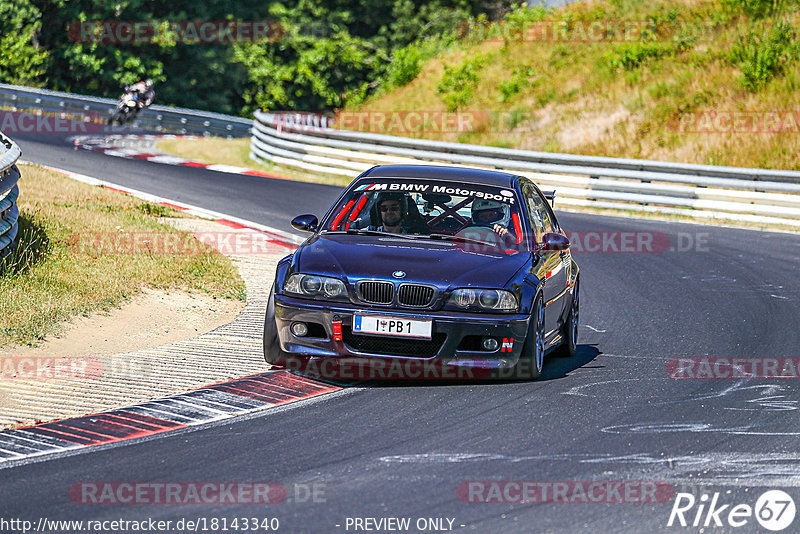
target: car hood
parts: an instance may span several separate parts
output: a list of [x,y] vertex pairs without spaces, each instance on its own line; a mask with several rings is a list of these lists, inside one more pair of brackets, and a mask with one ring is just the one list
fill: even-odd
[[482,253],[471,252],[453,242],[391,237],[338,234],[328,235],[315,235],[299,248],[294,258],[294,272],[334,276],[352,282],[363,279],[393,279],[393,273],[400,270],[405,273],[403,280],[430,284],[445,289],[449,287],[503,287],[525,265],[529,258],[527,253],[512,254]]

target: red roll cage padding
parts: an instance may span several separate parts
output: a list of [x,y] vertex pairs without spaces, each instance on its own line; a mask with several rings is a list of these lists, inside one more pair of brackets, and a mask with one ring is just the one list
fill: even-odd
[[362,194],[358,202],[350,215],[348,219],[349,219],[345,226],[345,230],[349,230],[350,224],[357,218],[369,198],[366,194]]
[[336,230],[339,224],[346,214],[351,208],[355,202],[355,198],[349,201],[336,217],[333,221],[330,228],[331,231]]
[[520,220],[517,213],[512,213],[512,219],[516,236],[516,243],[518,244],[522,243],[523,238]]
[[352,222],[357,218],[367,201],[368,199],[367,194],[362,194],[356,206],[352,212],[349,217],[349,221]]
[[[355,197],[350,200],[335,218],[331,225],[331,230],[335,230],[338,226],[348,211],[352,208],[355,201]],[[349,221],[346,225],[345,230],[349,229],[350,222],[353,222],[360,212],[367,200],[367,193],[362,193],[357,206],[353,213],[350,216]],[[369,190],[376,184],[370,184],[363,190],[365,191]]]

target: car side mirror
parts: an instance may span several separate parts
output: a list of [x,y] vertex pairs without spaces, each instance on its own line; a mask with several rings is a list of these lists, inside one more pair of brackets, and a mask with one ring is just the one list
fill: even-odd
[[569,239],[564,235],[556,233],[546,233],[543,237],[541,247],[540,245],[540,250],[549,252],[565,250],[569,248],[570,244]]
[[305,215],[300,215],[294,218],[291,222],[292,227],[298,230],[309,232],[315,232],[318,227],[318,220],[316,216],[311,214],[303,214]]

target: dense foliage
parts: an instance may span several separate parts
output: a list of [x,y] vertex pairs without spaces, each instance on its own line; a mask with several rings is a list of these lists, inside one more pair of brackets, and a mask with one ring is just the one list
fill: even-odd
[[[437,52],[425,44],[429,38],[438,42],[463,20],[483,14],[501,16],[509,3],[498,0],[299,0],[292,5],[251,0],[207,0],[203,2],[184,0],[121,0],[106,2],[99,0],[0,0],[0,17],[4,26],[0,42],[0,82],[18,83],[101,96],[118,96],[122,85],[148,76],[157,82],[157,103],[248,115],[254,108],[316,110],[342,106],[349,100],[364,98],[384,85],[407,84],[419,71],[419,61]],[[281,29],[279,36],[260,42],[218,43],[190,43],[170,38],[169,31],[145,42],[105,43],[79,38],[74,27],[84,21],[145,21],[156,27],[177,21],[259,21],[268,20]]]
[[0,5],[0,20],[3,24],[3,29],[0,35],[0,80],[7,83],[28,84],[40,82],[45,70],[43,65],[47,57],[46,53],[37,46],[36,35],[40,32],[39,11],[27,0],[1,0]]

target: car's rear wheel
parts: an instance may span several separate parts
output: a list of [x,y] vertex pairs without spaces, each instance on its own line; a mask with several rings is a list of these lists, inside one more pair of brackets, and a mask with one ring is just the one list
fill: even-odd
[[579,324],[579,280],[576,280],[569,311],[561,330],[562,343],[553,354],[558,357],[570,357],[574,355],[576,350]]
[[517,376],[521,378],[534,380],[539,378],[543,369],[545,348],[544,345],[545,338],[544,323],[545,316],[543,303],[541,294],[536,296],[533,306],[527,335],[523,346],[522,353],[516,367]]
[[292,355],[284,351],[281,348],[278,336],[278,330],[275,315],[274,292],[271,290],[266,311],[263,338],[263,349],[265,361],[272,365],[280,367],[287,367],[291,362]]

